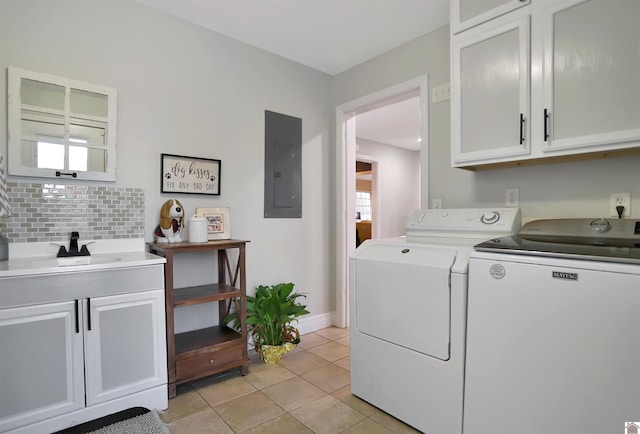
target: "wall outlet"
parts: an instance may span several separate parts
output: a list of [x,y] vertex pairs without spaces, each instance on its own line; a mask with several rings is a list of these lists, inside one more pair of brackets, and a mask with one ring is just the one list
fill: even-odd
[[519,188],[507,188],[506,190],[505,205],[507,207],[518,207],[519,205]]
[[442,209],[443,204],[443,200],[439,198],[440,199],[432,199],[432,209]]
[[624,206],[624,211],[623,216],[628,217],[631,215],[631,206],[630,193],[614,193],[610,195],[610,216],[618,217],[618,213],[616,209],[617,206]]

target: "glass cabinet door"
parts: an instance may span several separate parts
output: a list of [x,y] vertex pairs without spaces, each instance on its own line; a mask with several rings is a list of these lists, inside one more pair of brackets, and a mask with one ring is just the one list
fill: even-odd
[[640,139],[640,27],[637,22],[640,15],[640,2],[636,0],[616,0],[613,8],[606,0],[571,1],[548,10],[544,17],[546,21],[544,52],[544,151],[626,142]]
[[455,164],[529,153],[529,16],[496,27],[492,26],[484,32],[481,26],[457,36],[453,44],[452,55],[452,89],[454,93],[452,103],[452,159]]

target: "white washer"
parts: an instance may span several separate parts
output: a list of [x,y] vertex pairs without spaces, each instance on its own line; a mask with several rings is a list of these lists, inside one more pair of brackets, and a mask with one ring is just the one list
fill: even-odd
[[350,306],[351,390],[353,394],[412,426],[426,433],[458,434],[462,432],[463,382],[465,350],[465,337],[468,261],[473,245],[492,237],[516,233],[520,226],[520,211],[515,208],[493,210],[479,209],[420,210],[412,212],[407,224],[407,237],[383,240],[367,240],[350,256]]
[[525,225],[517,236],[491,240],[478,245],[470,260],[468,310],[467,354],[465,378],[464,434],[526,434],[609,433],[624,432],[625,422],[640,421],[640,220],[567,219],[534,221]]

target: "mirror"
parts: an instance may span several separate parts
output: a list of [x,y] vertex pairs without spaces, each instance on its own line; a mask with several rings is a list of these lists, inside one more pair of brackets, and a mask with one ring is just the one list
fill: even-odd
[[116,93],[114,89],[40,73],[9,67],[9,174],[14,175],[63,178],[67,177],[96,180],[115,181]]

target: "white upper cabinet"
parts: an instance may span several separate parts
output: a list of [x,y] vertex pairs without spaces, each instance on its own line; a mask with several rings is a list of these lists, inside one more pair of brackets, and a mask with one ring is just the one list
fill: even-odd
[[525,5],[529,4],[531,0],[451,0],[451,28],[453,33],[459,33],[459,32],[485,22]]
[[640,0],[532,0],[531,4],[452,36],[452,166],[473,169],[502,165],[537,164],[559,159],[564,161],[640,151],[640,27],[636,24],[640,13]]
[[517,20],[490,27],[480,26],[469,31],[454,40],[452,47],[452,81],[454,90],[452,108],[452,160],[457,163],[500,157],[526,155],[529,151],[529,17],[523,17]]
[[543,117],[546,110],[543,150],[551,153],[557,150],[588,147],[640,140],[640,25],[640,0],[592,0],[557,6],[544,11],[544,82]]
[[116,117],[117,93],[115,89],[50,75],[9,67],[8,74],[8,128],[9,132],[8,171],[10,175],[56,178],[73,178],[104,181],[116,181]]

